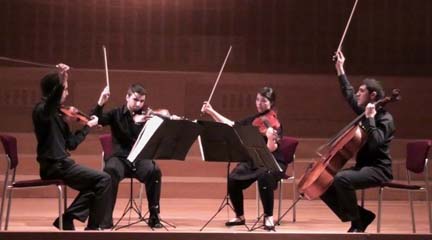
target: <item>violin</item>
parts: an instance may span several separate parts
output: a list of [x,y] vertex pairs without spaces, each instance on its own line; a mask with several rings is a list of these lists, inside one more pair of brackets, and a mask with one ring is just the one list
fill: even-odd
[[88,121],[90,121],[90,117],[76,108],[72,106],[61,106],[60,109],[61,114],[68,120],[77,122],[83,125],[87,124]]
[[[266,135],[267,129],[271,127],[272,128],[276,130],[280,128],[280,123],[277,117],[277,113],[273,110],[269,110],[268,112],[258,117],[253,120],[252,125],[258,128],[259,131],[262,135]],[[279,140],[279,136],[278,138],[275,140]]]
[[157,116],[162,118],[165,119],[177,120],[184,119],[183,117],[180,117],[176,115],[172,115],[169,111],[168,109],[162,109],[164,108],[154,110],[149,107],[147,107],[146,110],[143,110],[133,113],[133,119],[135,123],[143,123],[147,121],[150,118],[154,116]]

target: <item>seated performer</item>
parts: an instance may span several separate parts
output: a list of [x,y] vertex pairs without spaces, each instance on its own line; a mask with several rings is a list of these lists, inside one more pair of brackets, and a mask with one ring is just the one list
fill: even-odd
[[351,226],[347,232],[364,232],[368,226],[375,219],[375,214],[370,211],[358,206],[355,190],[378,186],[382,183],[392,179],[392,163],[389,151],[389,145],[393,137],[395,130],[393,118],[391,114],[382,108],[376,109],[374,103],[384,97],[384,91],[379,82],[374,79],[364,79],[356,94],[345,74],[344,67],[345,58],[342,52],[338,51],[336,54],[337,60],[335,65],[342,93],[348,103],[357,115],[361,115],[364,111],[365,116],[361,123],[361,125],[367,135],[365,144],[359,150],[356,157],[356,165],[352,168],[343,170],[337,173],[331,187],[320,197],[340,219],[342,222],[351,221]]
[[[64,64],[57,64],[59,72],[46,75],[41,81],[42,101],[37,104],[33,111],[33,120],[34,130],[37,140],[37,160],[40,166],[40,175],[42,179],[60,179],[64,181],[67,186],[78,191],[79,194],[65,212],[63,216],[63,230],[75,230],[73,220],[76,219],[84,222],[89,215],[89,218],[86,230],[98,230],[110,228],[111,226],[104,225],[103,220],[107,215],[107,210],[106,199],[111,193],[110,176],[106,173],[88,168],[75,163],[70,157],[69,151],[76,149],[79,144],[84,140],[90,129],[98,124],[98,119],[95,117],[87,122],[83,128],[72,134],[61,113],[60,107],[68,95],[68,66]],[[59,219],[57,218],[53,224],[55,227],[59,228]]]
[[109,125],[111,128],[111,132],[113,140],[113,154],[106,157],[104,171],[111,175],[112,193],[106,200],[108,203],[107,212],[111,213],[111,218],[106,220],[112,224],[112,216],[117,196],[118,188],[120,181],[126,177],[132,177],[137,179],[146,185],[146,193],[150,215],[148,225],[153,228],[159,228],[163,227],[159,219],[160,207],[161,179],[162,174],[160,169],[154,160],[150,159],[136,159],[132,164],[127,158],[137,138],[149,116],[145,114],[144,103],[146,99],[147,92],[141,84],[132,84],[128,89],[126,96],[126,104],[120,107],[115,108],[107,112],[103,113],[103,108],[109,97],[109,90],[107,87],[102,91],[98,103],[93,113],[99,117],[99,124],[103,126]]
[[[269,231],[275,229],[273,219],[274,191],[277,187],[277,183],[282,177],[282,173],[271,172],[265,169],[260,169],[254,168],[250,162],[240,162],[230,174],[228,182],[228,192],[236,214],[235,218],[225,223],[226,226],[244,225],[245,223],[243,200],[243,190],[247,188],[253,183],[257,181],[264,211],[264,228]],[[225,117],[212,108],[208,101],[203,103],[202,111],[210,115],[215,121],[227,124],[232,126],[236,124],[243,125],[254,125],[253,122],[259,121],[268,116],[273,117],[277,119],[274,109],[276,96],[274,90],[269,87],[265,87],[257,93],[255,102],[258,113],[241,121],[234,122]],[[278,147],[278,140],[282,135],[282,128],[279,123],[279,127],[265,127],[263,131],[265,141],[269,150],[274,156],[281,168],[285,171],[286,167],[283,156]]]

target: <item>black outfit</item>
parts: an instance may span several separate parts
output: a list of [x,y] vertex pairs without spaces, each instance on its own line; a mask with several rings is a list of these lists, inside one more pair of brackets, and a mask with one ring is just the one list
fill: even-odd
[[[273,216],[274,196],[273,192],[277,187],[277,183],[283,176],[287,167],[282,153],[278,147],[275,151],[271,152],[277,161],[283,172],[273,172],[260,168],[254,168],[251,162],[240,162],[232,171],[229,176],[228,183],[228,188],[230,199],[233,205],[237,217],[238,216],[244,216],[243,195],[243,190],[247,188],[256,181],[258,181],[258,186],[263,206],[265,216]],[[251,125],[254,119],[267,113],[268,111],[264,112],[237,122],[235,122],[235,125]],[[277,130],[279,136],[282,137],[282,126]],[[267,138],[263,135],[265,142],[267,142]]]
[[[358,206],[355,190],[378,186],[382,183],[392,179],[392,165],[389,148],[389,145],[393,137],[395,130],[394,122],[391,114],[386,111],[382,108],[378,108],[377,113],[374,118],[364,118],[360,123],[367,136],[366,142],[359,150],[356,157],[356,163],[353,168],[342,170],[335,175],[334,180],[330,188],[320,197],[343,222],[348,221],[356,222],[363,220],[365,213],[374,216],[369,218],[371,222],[375,216],[372,213]],[[358,106],[353,88],[345,75],[340,75],[339,82],[343,95],[355,113],[359,115],[363,113],[365,109]]]
[[[103,114],[103,106],[97,106],[93,112],[99,119],[99,123],[103,126],[109,125],[111,129],[113,144],[113,152],[112,156],[106,156],[104,171],[111,175],[112,193],[106,200],[108,203],[108,212],[113,212],[117,196],[118,188],[120,181],[126,177],[135,178],[146,185],[146,194],[148,202],[148,207],[150,212],[150,216],[156,216],[160,212],[160,208],[159,204],[161,191],[161,180],[162,174],[160,169],[154,161],[150,159],[136,159],[132,164],[127,158],[144,124],[136,124],[133,119],[132,115],[125,105],[111,110]],[[112,216],[109,221],[112,223]]]
[[89,127],[86,126],[72,134],[68,125],[63,119],[59,112],[60,101],[64,87],[58,84],[49,95],[43,98],[41,102],[36,105],[33,111],[33,121],[34,129],[38,143],[37,148],[37,160],[40,166],[40,175],[42,179],[62,179],[68,187],[79,191],[79,194],[65,212],[64,218],[73,219],[77,219],[84,222],[89,215],[87,229],[109,228],[110,226],[103,225],[102,221],[106,215],[106,197],[111,193],[110,176],[103,172],[94,170],[77,164],[70,157],[69,150],[74,150],[85,138],[89,131]]

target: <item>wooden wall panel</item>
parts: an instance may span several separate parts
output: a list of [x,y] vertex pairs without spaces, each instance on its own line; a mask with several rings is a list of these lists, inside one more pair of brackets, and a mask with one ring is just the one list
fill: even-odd
[[[256,113],[254,102],[257,90],[264,86],[271,86],[276,90],[279,116],[284,126],[285,134],[307,138],[325,138],[330,137],[355,117],[351,110],[342,98],[335,75],[319,74],[267,74],[245,73],[224,73],[212,99],[213,106],[223,114],[235,121]],[[209,73],[197,72],[123,71],[110,71],[111,87],[111,96],[107,109],[124,103],[127,88],[131,83],[140,82],[150,91],[146,103],[153,108],[167,108],[176,114],[192,119],[209,119],[205,116],[201,117],[199,112],[203,101],[207,100],[218,72]],[[3,116],[0,122],[0,132],[32,132],[31,110],[39,98],[39,81],[48,69],[38,68],[22,68],[0,67],[0,81],[2,85],[0,92],[0,110]],[[431,138],[432,128],[432,114],[429,107],[432,88],[432,80],[428,77],[377,76],[389,93],[391,88],[401,88],[402,101],[388,106],[395,118],[398,138]],[[95,105],[105,83],[104,70],[72,70],[69,84],[70,94],[66,104],[73,105],[87,112]],[[364,76],[350,75],[353,85],[357,88]]]
[[[42,1],[28,0],[0,0],[0,56],[5,56],[45,62],[65,61],[76,67],[87,68],[100,68],[103,64],[101,45],[106,44],[109,51],[111,67],[121,69],[199,71],[213,71],[218,69],[230,44],[235,47],[226,70],[233,72],[303,73],[329,73],[334,71],[329,65],[331,56],[338,44],[354,1],[342,0],[137,0],[46,0]],[[344,50],[350,58],[350,71],[360,74],[432,75],[432,0],[363,0],[359,3],[344,44]],[[0,65],[11,65],[1,61]]]

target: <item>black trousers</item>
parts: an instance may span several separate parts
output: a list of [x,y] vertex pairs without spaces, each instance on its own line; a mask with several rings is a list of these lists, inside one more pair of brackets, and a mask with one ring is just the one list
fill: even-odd
[[161,179],[162,174],[160,169],[153,160],[141,159],[137,159],[134,163],[134,167],[131,167],[131,165],[126,158],[116,157],[111,157],[105,161],[104,171],[111,176],[111,185],[112,191],[110,195],[105,199],[108,205],[107,212],[111,212],[110,217],[105,222],[113,224],[112,215],[115,205],[120,181],[126,177],[130,177],[138,179],[140,182],[145,183],[147,200],[148,200],[148,208],[151,214],[155,214],[160,212]]
[[380,168],[374,167],[364,167],[360,169],[349,169],[343,170],[337,173],[334,178],[334,181],[327,191],[320,197],[329,207],[343,222],[350,221],[354,221],[359,219],[359,210],[360,208],[357,203],[357,199],[355,190],[379,186],[383,182],[389,181],[389,179]]
[[110,176],[106,173],[99,171],[77,164],[71,158],[66,158],[66,159],[54,162],[50,161],[40,161],[41,165],[40,174],[42,179],[62,179],[68,187],[69,187],[80,192],[65,212],[65,216],[68,216],[83,222],[89,217],[87,227],[89,229],[108,228],[111,226],[105,226],[103,222],[108,216],[106,200],[111,193]]
[[265,172],[257,176],[257,177],[245,180],[240,180],[235,178],[229,177],[228,182],[228,190],[231,202],[233,205],[236,215],[237,216],[244,216],[244,203],[243,190],[247,188],[256,181],[258,181],[258,185],[260,196],[262,203],[265,216],[273,216],[274,198],[274,191],[277,187],[277,183],[278,179],[270,172]]

